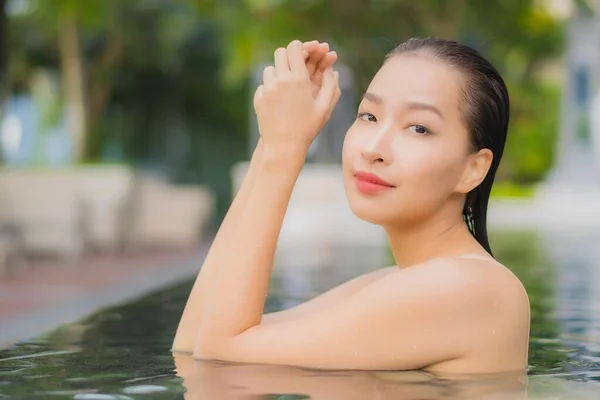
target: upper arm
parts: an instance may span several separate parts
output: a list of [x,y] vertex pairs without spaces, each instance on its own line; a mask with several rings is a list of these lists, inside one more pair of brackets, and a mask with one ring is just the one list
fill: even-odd
[[347,298],[368,285],[389,274],[399,269],[396,267],[387,267],[354,278],[310,300],[289,309],[284,310],[263,315],[261,322],[262,325],[293,320],[310,314],[332,305]]
[[481,319],[479,302],[475,297],[473,286],[465,276],[453,268],[429,268],[425,266],[389,275],[353,294],[348,299],[295,320],[255,326],[240,334],[227,340],[215,349],[207,349],[197,346],[196,356],[238,362],[279,364],[328,369],[418,369],[435,363],[462,357],[469,344],[464,333],[472,327],[472,321]]

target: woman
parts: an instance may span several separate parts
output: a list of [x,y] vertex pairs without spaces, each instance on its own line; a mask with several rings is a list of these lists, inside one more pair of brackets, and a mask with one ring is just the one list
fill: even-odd
[[331,69],[336,57],[324,44],[293,42],[275,52],[275,64],[265,69],[263,83],[256,91],[254,103],[261,135],[246,177],[212,245],[185,307],[172,350],[192,353],[197,358],[261,364],[279,364],[326,369],[395,370],[422,369],[433,372],[480,373],[525,370],[527,361],[530,314],[527,294],[516,276],[492,258],[486,231],[486,214],[489,195],[505,142],[509,116],[508,94],[502,79],[493,66],[472,49],[445,39],[410,39],[391,52],[372,81],[359,106],[356,120],[346,135],[343,151],[344,184],[351,209],[358,217],[385,227],[397,265],[356,278],[298,307],[271,314],[263,315],[276,245],[288,202],[311,142],[324,125],[339,98],[338,75]]

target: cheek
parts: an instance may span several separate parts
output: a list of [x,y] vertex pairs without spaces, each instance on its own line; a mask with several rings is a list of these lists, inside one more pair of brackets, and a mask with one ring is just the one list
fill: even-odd
[[361,144],[357,137],[352,126],[347,132],[344,138],[342,146],[342,163],[344,170],[348,170],[351,171],[354,167],[354,163],[357,157],[360,156],[360,148]]
[[412,210],[417,215],[430,213],[441,206],[452,193],[462,174],[462,162],[456,155],[453,149],[446,150],[446,146],[413,146],[410,151],[403,152],[402,159],[398,160],[397,179],[401,183],[397,196],[397,204],[403,204],[403,209]]
[[462,170],[463,160],[458,157],[459,152],[442,142],[436,143],[421,143],[422,145],[411,146],[397,151],[398,162],[402,167],[401,169],[403,176],[398,178],[402,181],[411,182],[418,185],[433,185],[441,189],[439,184],[446,184],[454,182],[460,175],[460,171]]

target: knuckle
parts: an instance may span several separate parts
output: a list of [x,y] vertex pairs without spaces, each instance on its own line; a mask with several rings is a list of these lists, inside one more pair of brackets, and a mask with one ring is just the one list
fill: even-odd
[[267,98],[272,96],[273,91],[277,88],[276,87],[270,86],[266,86],[263,90],[263,97]]
[[272,76],[274,72],[274,67],[270,66],[268,67],[266,67],[263,71],[263,76],[264,78],[268,78]]
[[283,86],[288,86],[294,83],[294,75],[292,74],[286,74],[279,77],[279,83]]
[[304,76],[300,73],[293,73],[295,74],[291,74],[290,81],[295,84],[299,84],[304,83]]

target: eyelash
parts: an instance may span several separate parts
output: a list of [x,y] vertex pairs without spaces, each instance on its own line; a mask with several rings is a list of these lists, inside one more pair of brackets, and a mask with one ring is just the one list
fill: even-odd
[[[424,132],[420,133],[418,132],[414,132],[420,135],[426,136],[431,134],[432,132],[426,126],[419,124],[413,124],[409,126],[414,126],[422,128],[426,131]],[[362,120],[362,118],[366,116],[370,116],[376,119],[373,114],[364,112],[360,113],[358,113],[357,118]],[[368,122],[375,122],[373,121],[367,121],[363,120],[363,121]]]
[[[358,119],[362,119],[362,117],[367,116],[373,116],[371,117],[375,118],[373,114],[368,113],[364,112],[360,112],[362,113],[358,113],[357,117]],[[364,121],[367,122],[374,122],[372,121]]]

